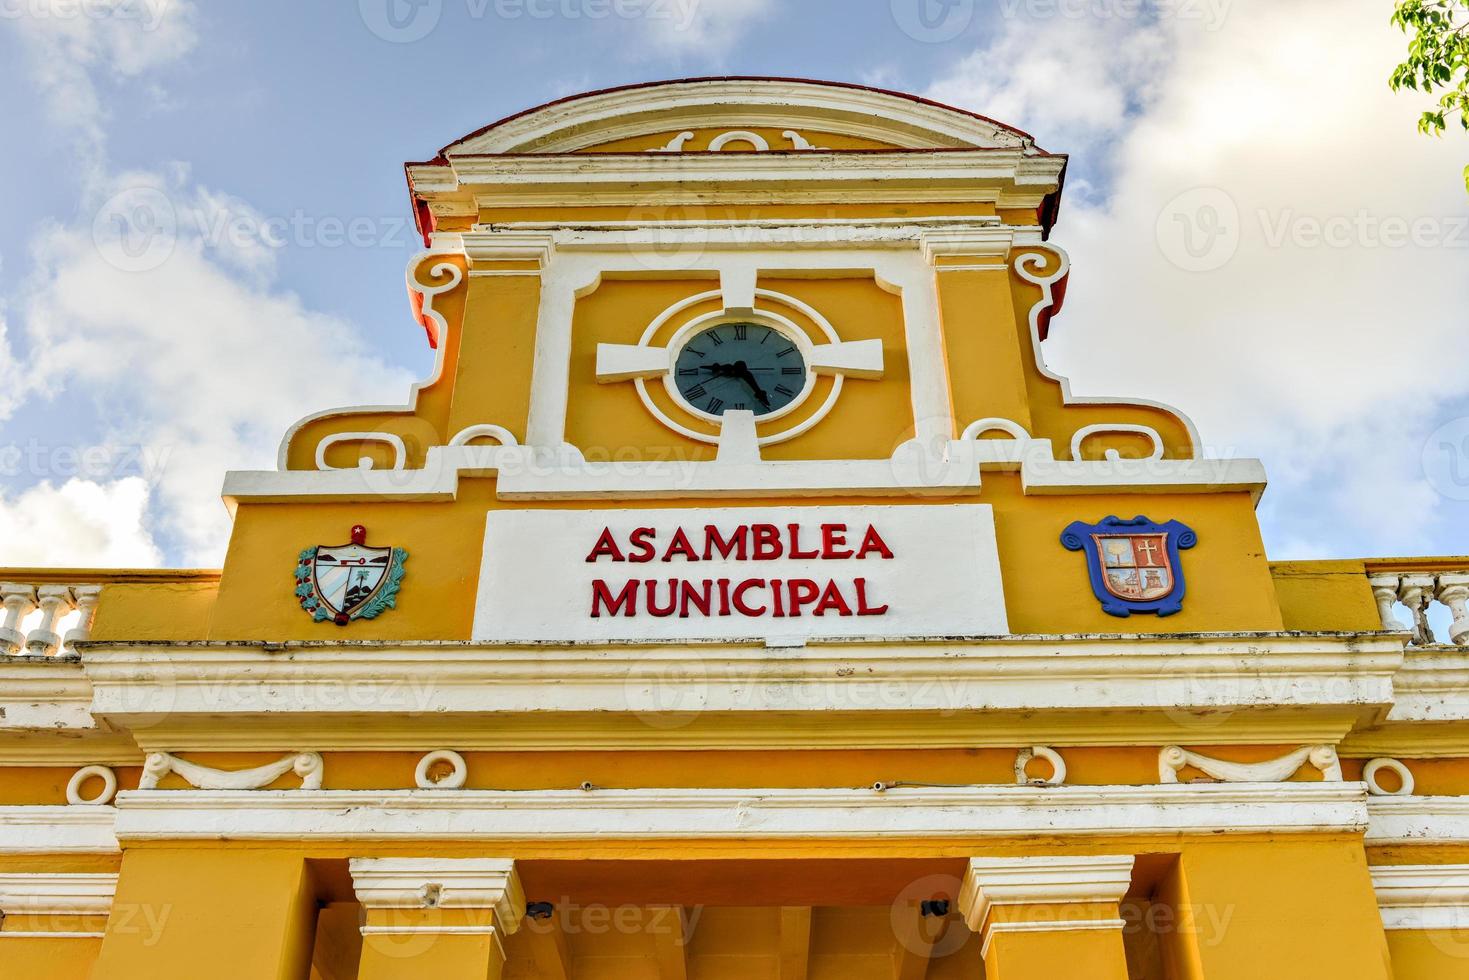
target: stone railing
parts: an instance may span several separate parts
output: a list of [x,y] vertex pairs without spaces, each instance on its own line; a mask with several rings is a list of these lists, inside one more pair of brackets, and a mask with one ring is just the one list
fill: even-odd
[[[0,604],[3,608],[3,620],[0,624],[0,655],[50,656],[54,655],[89,637],[102,587],[98,585],[33,584],[0,582]],[[60,631],[66,619],[75,620],[64,636]]]
[[[1452,618],[1448,637],[1455,646],[1469,646],[1469,565],[1466,570],[1449,572],[1431,571],[1384,571],[1372,573],[1369,578],[1384,629],[1411,632],[1413,646],[1434,646],[1442,643],[1429,622],[1429,611],[1435,601],[1446,607]],[[1400,603],[1406,608],[1411,622],[1402,622],[1395,607]]]

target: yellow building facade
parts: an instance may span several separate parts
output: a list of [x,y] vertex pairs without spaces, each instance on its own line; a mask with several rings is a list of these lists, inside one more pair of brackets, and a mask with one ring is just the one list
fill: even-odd
[[1469,974],[1469,558],[1271,563],[1254,513],[1267,481],[1258,460],[1206,458],[1193,425],[1176,409],[1126,398],[1079,398],[1045,365],[1045,339],[1061,328],[1070,261],[1053,237],[1067,161],[1006,124],[909,96],[846,85],[775,79],[704,79],[593,92],[524,112],[464,137],[406,172],[425,249],[408,264],[408,329],[424,329],[437,367],[400,405],[328,409],[286,432],[275,471],[229,473],[223,491],[235,528],[220,571],[0,569],[0,978],[728,980],[1053,980],[1420,980]]

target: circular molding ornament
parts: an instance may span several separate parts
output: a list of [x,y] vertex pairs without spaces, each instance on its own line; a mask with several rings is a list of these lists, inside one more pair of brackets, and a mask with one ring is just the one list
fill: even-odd
[[[467,783],[467,763],[462,755],[451,750],[439,750],[427,754],[420,759],[415,771],[415,782],[418,788],[430,790],[461,790]],[[452,767],[452,772],[438,780],[433,779],[431,773],[434,766],[447,763]]]
[[[1380,797],[1413,795],[1415,790],[1415,780],[1410,770],[1399,760],[1388,758],[1380,758],[1369,761],[1364,767],[1363,778],[1367,785],[1371,795]],[[1378,775],[1384,768],[1398,775],[1402,783],[1397,791],[1386,790],[1378,781]]]
[[[109,804],[115,797],[118,790],[118,782],[115,772],[110,768],[98,765],[91,765],[79,769],[70,779],[66,787],[66,798],[69,805],[84,806],[103,806]],[[94,778],[102,780],[101,792],[91,798],[87,798],[82,795],[82,789],[87,782]]]
[[[1021,749],[1017,755],[1015,766],[1017,785],[1046,786],[1060,786],[1064,784],[1068,773],[1066,765],[1061,755],[1050,747],[1037,746]],[[1052,773],[1047,777],[1033,777],[1027,772],[1030,762],[1038,758],[1044,760],[1052,767]]]

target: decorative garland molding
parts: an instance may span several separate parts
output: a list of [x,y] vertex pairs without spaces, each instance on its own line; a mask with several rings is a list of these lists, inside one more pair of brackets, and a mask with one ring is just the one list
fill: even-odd
[[1196,768],[1211,777],[1230,783],[1277,783],[1286,781],[1307,763],[1321,771],[1325,782],[1341,782],[1343,778],[1339,758],[1331,745],[1317,745],[1303,748],[1279,759],[1256,763],[1238,763],[1215,759],[1188,751],[1178,746],[1169,746],[1160,751],[1159,764],[1160,783],[1167,784],[1178,783],[1178,773],[1185,767]]
[[159,782],[171,772],[179,775],[196,788],[203,790],[259,790],[289,772],[302,777],[302,790],[320,790],[325,770],[322,757],[314,752],[299,753],[262,767],[238,771],[217,770],[186,761],[168,753],[154,752],[146,758],[139,786],[140,791],[157,790]]

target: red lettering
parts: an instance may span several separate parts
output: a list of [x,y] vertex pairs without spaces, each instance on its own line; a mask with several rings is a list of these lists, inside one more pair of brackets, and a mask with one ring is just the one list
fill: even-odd
[[652,543],[656,536],[656,530],[652,528],[638,528],[630,535],[629,542],[633,549],[629,554],[628,560],[634,563],[648,563],[653,561],[656,555],[656,549]]
[[770,586],[773,598],[774,608],[773,615],[778,618],[784,618],[786,614],[784,607],[784,598],[782,588],[783,582],[779,579],[774,579],[770,581]]
[[893,560],[894,556],[874,526],[869,526],[859,550],[855,557],[859,560],[864,560],[869,553],[877,553],[885,560]]
[[731,597],[734,608],[743,616],[752,617],[759,617],[765,615],[769,609],[765,606],[753,607],[746,603],[745,596],[751,589],[763,588],[768,584],[762,579],[754,579],[745,581],[735,588]]
[[718,615],[721,617],[728,617],[732,615],[731,610],[731,601],[730,592],[731,580],[727,579],[719,579],[718,584],[720,602]]
[[790,604],[790,616],[797,618],[801,617],[803,606],[812,604],[817,600],[821,593],[818,583],[809,579],[798,579],[788,581]]
[[824,524],[822,528],[822,558],[828,560],[843,560],[853,558],[854,552],[850,549],[845,547],[847,543],[846,537],[848,529],[847,524]]
[[657,618],[667,618],[672,616],[678,608],[678,579],[668,579],[669,599],[667,607],[659,607],[656,603],[656,591],[659,583],[655,580],[646,580],[646,598],[647,612]]
[[815,559],[820,557],[819,551],[813,550],[807,552],[801,550],[799,541],[800,529],[800,524],[790,524],[788,528],[790,535],[790,559]]
[[858,577],[855,581],[856,592],[858,603],[857,616],[874,616],[885,615],[890,609],[890,605],[870,606],[867,594],[867,579]]
[[689,618],[691,605],[698,610],[705,618],[711,614],[712,602],[712,580],[703,580],[701,593],[692,582],[686,581],[682,583],[680,606],[680,618]]
[[828,611],[836,610],[841,617],[852,617],[852,612],[836,582],[832,581],[828,585],[820,600],[813,610],[813,616],[825,616]]
[[663,562],[671,562],[676,555],[681,555],[689,561],[696,562],[700,560],[693,548],[684,530],[680,527],[676,531],[673,539],[663,558]]
[[713,554],[717,550],[723,559],[730,559],[732,554],[740,561],[747,561],[748,527],[740,526],[728,539],[724,538],[716,526],[708,525],[705,529],[705,547],[703,558],[707,561],[713,560]]
[[611,616],[619,615],[620,610],[626,609],[620,614],[631,618],[637,614],[637,595],[640,584],[637,580],[629,581],[618,596],[614,599],[607,583],[602,580],[597,580],[593,583],[592,618],[601,618],[603,608]]
[[754,539],[753,560],[760,561],[778,560],[783,556],[784,552],[780,537],[779,529],[775,525],[767,524],[751,525]]
[[616,543],[615,537],[609,528],[604,528],[596,546],[586,560],[589,563],[596,563],[601,557],[611,557],[614,562],[622,562],[626,560]]

